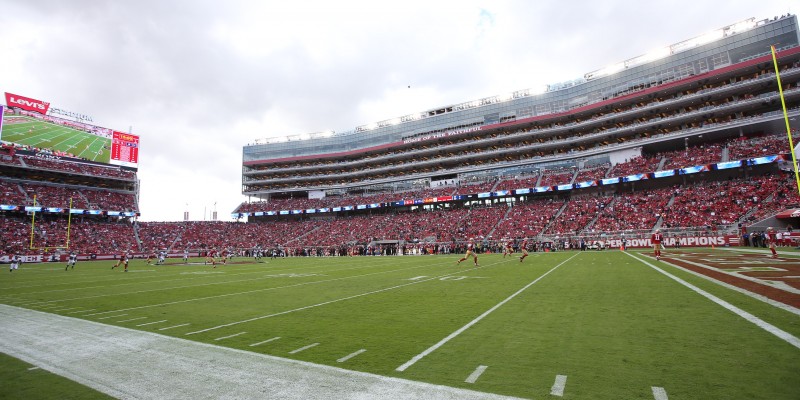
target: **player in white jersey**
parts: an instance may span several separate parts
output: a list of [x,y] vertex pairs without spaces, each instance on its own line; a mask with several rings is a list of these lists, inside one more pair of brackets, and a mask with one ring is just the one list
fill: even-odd
[[186,264],[188,263],[189,255],[189,250],[187,249],[185,249],[183,253],[183,260],[184,264]]
[[18,269],[19,265],[22,263],[22,259],[19,255],[13,254],[10,260],[11,264],[10,265],[10,272],[14,272],[13,271]]
[[78,257],[76,253],[74,251],[69,253],[68,260],[65,270],[65,271],[69,269],[70,267],[74,270],[74,267],[77,262]]
[[157,265],[163,265],[165,261],[166,255],[166,251],[160,251],[158,255],[158,260]]

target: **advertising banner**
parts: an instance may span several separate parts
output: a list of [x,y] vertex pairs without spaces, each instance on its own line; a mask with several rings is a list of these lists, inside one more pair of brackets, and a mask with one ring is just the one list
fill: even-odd
[[50,107],[50,103],[6,92],[5,95],[6,101],[6,105],[10,107],[14,107],[29,111],[36,112],[45,115]]

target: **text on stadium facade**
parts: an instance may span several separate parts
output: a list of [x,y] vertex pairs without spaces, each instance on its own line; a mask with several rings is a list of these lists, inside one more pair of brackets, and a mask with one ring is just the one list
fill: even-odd
[[425,135],[417,137],[408,138],[404,138],[403,141],[404,144],[419,142],[462,134],[471,132],[480,131],[482,127],[473,127],[469,128],[466,128],[449,131],[444,132],[435,134]]

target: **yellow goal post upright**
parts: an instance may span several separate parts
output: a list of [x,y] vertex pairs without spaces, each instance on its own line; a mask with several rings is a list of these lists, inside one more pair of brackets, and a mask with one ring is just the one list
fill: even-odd
[[777,61],[776,50],[774,45],[769,47],[771,47],[771,51],[776,77],[782,108],[790,149],[797,188],[799,195],[800,193],[800,173],[798,173],[798,168],[790,124],[784,96],[782,89],[782,85],[780,77],[779,67]]
[[[35,219],[36,212],[35,210],[31,212],[31,229],[29,249],[32,250],[45,250],[45,251],[53,249],[68,249],[69,247],[70,238],[71,220],[73,199],[70,196],[69,208],[67,209],[68,215],[68,219],[66,237],[65,242],[63,246],[50,246],[40,247],[34,246],[35,230]],[[33,200],[33,206],[37,207],[36,195],[34,195]]]

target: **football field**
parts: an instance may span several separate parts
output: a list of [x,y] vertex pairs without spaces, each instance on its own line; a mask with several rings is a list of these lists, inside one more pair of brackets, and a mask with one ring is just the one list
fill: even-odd
[[[780,307],[638,252],[570,252],[532,253],[524,262],[499,255],[481,255],[477,267],[470,262],[455,264],[460,255],[434,256],[307,258],[264,259],[259,264],[244,258],[213,269],[198,259],[186,266],[171,258],[165,266],[146,265],[142,260],[132,261],[128,272],[110,268],[113,261],[79,262],[74,270],[64,271],[64,264],[24,264],[19,271],[0,273],[0,304],[12,306],[0,309],[0,326],[14,326],[5,336],[23,332],[23,320],[41,328],[28,334],[47,336],[46,330],[63,326],[66,335],[87,338],[94,334],[164,339],[176,347],[203,344],[201,348],[257,364],[302,366],[308,375],[297,383],[297,392],[322,385],[345,391],[352,380],[367,379],[411,386],[433,397],[467,398],[467,392],[527,398],[608,399],[797,399],[800,387],[800,313],[793,307]],[[44,368],[88,386],[64,384],[76,399],[95,389],[115,397],[155,398],[147,392],[169,390],[152,384],[139,390],[93,384],[79,365],[54,361],[42,362]],[[0,343],[0,352],[23,359],[34,367],[11,358],[0,371],[0,380],[16,382],[0,390],[6,394],[52,377],[42,377],[33,343],[25,351]],[[165,344],[128,339],[124,346],[127,352],[154,352]],[[88,347],[57,350],[78,352],[80,360],[103,356],[102,339]],[[175,373],[175,357],[163,356],[154,368],[161,378]],[[172,379],[202,388],[205,381],[190,375],[172,375]],[[323,385],[311,383],[330,370],[342,376]],[[263,398],[291,398],[283,393],[265,393]],[[358,397],[356,392],[339,394],[343,397]]]
[[[87,133],[68,127],[30,118],[26,118],[28,122],[7,123],[3,126],[1,139],[5,141],[42,148],[66,152],[87,160],[108,163],[110,159],[111,139]],[[15,117],[19,119],[25,117]]]

